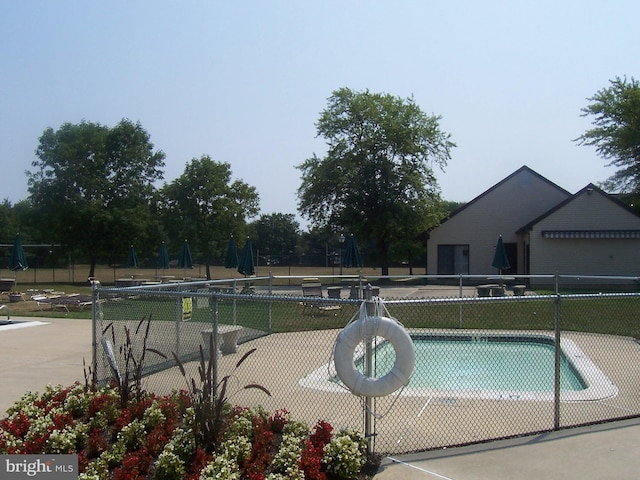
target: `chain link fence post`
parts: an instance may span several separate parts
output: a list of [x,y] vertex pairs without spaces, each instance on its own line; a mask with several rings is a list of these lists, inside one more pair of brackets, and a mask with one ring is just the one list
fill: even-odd
[[557,293],[554,302],[554,334],[555,338],[554,359],[554,430],[558,430],[560,426],[560,409],[561,387],[561,343],[561,297],[559,293]]
[[209,345],[210,350],[209,355],[213,365],[212,398],[217,399],[218,372],[219,348],[218,315],[218,300],[216,296],[212,295],[211,299],[212,317],[212,335],[213,339],[212,344]]
[[[365,437],[367,441],[367,453],[370,454],[374,452],[373,414],[373,397],[366,396],[364,404],[364,412]],[[367,338],[365,344],[365,376],[372,377],[373,367],[373,348],[372,344],[376,339]],[[368,316],[374,316],[374,304],[372,298],[372,292],[373,290],[371,284],[367,284],[365,291],[366,312]]]

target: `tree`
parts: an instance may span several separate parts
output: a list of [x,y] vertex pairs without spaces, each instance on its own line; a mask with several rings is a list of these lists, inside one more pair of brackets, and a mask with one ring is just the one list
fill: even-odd
[[7,243],[19,232],[19,227],[14,218],[14,211],[11,203],[8,199],[4,199],[0,205],[0,240]]
[[576,139],[579,145],[595,146],[597,153],[605,159],[612,161],[607,165],[621,168],[602,184],[604,189],[626,193],[640,193],[640,83],[632,77],[630,81],[617,77],[610,81],[610,87],[599,90],[593,97],[587,99],[593,103],[582,109],[582,116],[594,116],[593,123],[596,127],[589,130]]
[[232,233],[237,238],[242,238],[245,232],[246,218],[258,215],[259,197],[255,188],[239,180],[231,181],[231,171],[230,164],[213,161],[207,154],[198,159],[194,158],[186,166],[183,174],[175,180],[161,189],[160,196],[160,205],[165,227],[173,239],[179,239],[180,245],[185,238],[193,248],[193,254],[205,259],[207,280],[211,278],[210,271],[210,264],[214,256],[222,257],[227,246],[229,237]]
[[440,129],[438,116],[424,114],[412,98],[404,99],[386,94],[375,94],[368,91],[356,92],[343,87],[332,94],[316,125],[318,134],[327,140],[328,151],[324,159],[314,155],[298,166],[302,173],[302,183],[298,190],[299,208],[302,214],[311,221],[312,225],[355,234],[360,244],[371,239],[376,247],[376,256],[382,267],[382,273],[387,275],[392,245],[406,241],[412,241],[422,232],[439,221],[439,208],[440,192],[432,166],[445,167],[455,144],[450,141],[450,135]]
[[57,131],[47,127],[40,138],[36,153],[39,160],[32,162],[34,172],[27,172],[30,196],[30,200],[40,209],[47,227],[61,244],[70,252],[82,252],[90,257],[90,275],[93,275],[98,257],[104,255],[115,259],[121,255],[125,257],[130,245],[143,235],[151,221],[150,204],[155,188],[152,183],[162,178],[165,154],[160,151],[154,152],[150,137],[140,124],[124,119],[112,128],[84,121],[79,124],[64,123]]
[[253,242],[253,246],[259,249],[260,253],[270,257],[275,256],[280,256],[290,262],[291,255],[295,253],[298,238],[300,231],[300,227],[293,214],[272,213],[274,214],[264,214],[256,221],[249,225],[250,229],[256,234],[252,233]]

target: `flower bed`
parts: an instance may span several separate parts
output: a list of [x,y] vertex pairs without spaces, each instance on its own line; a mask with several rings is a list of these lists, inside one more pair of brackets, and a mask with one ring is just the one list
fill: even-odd
[[260,408],[249,409],[225,405],[215,451],[209,452],[197,445],[194,431],[199,427],[190,395],[183,391],[164,397],[146,394],[141,398],[131,399],[123,406],[121,393],[114,387],[99,388],[78,384],[66,388],[48,386],[43,394],[27,393],[7,411],[8,416],[0,422],[0,454],[77,453],[79,458],[79,478],[95,480],[110,479],[124,480],[143,479],[246,479],[253,480],[270,479],[340,479],[371,478],[361,472],[366,463],[366,443],[361,433],[354,430],[345,430],[335,433],[327,422],[320,421],[311,429],[304,423],[292,419],[289,412],[283,409],[270,414]]

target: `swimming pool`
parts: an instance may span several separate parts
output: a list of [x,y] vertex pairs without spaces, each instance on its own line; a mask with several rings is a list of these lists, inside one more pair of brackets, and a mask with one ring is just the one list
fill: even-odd
[[[543,334],[458,332],[452,333],[424,333],[412,332],[411,336],[416,350],[416,367],[408,386],[402,391],[402,395],[413,396],[434,396],[518,400],[553,400],[554,382],[555,341],[553,336]],[[561,355],[560,396],[562,401],[578,401],[597,400],[617,395],[617,388],[583,352],[573,341],[564,338],[561,342]],[[334,391],[346,391],[340,384],[331,362],[318,369],[300,381],[304,387]],[[395,362],[395,353],[388,343],[380,338],[374,348],[376,367],[375,377],[385,375]],[[362,372],[363,354],[361,347],[356,353],[356,367]]]

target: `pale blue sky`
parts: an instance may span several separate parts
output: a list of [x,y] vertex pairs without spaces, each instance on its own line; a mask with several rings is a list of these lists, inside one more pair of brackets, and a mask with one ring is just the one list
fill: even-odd
[[468,201],[525,164],[572,193],[613,173],[591,147],[578,147],[572,140],[590,127],[590,120],[579,116],[586,100],[616,76],[640,77],[640,1],[587,1],[373,1],[166,1],[4,0],[0,4],[0,158],[3,168],[0,196],[15,202],[27,197],[26,169],[30,169],[39,137],[45,128],[85,120],[113,126],[123,117],[142,122],[156,148],[166,152],[165,182],[182,174],[186,162],[203,154],[231,164],[233,176],[258,188],[262,213],[295,213],[301,172],[293,167],[314,153],[325,154],[324,141],[315,137],[315,123],[332,91],[342,87],[414,98],[425,113],[442,115],[441,125],[458,145],[445,171],[436,173],[445,200]]

